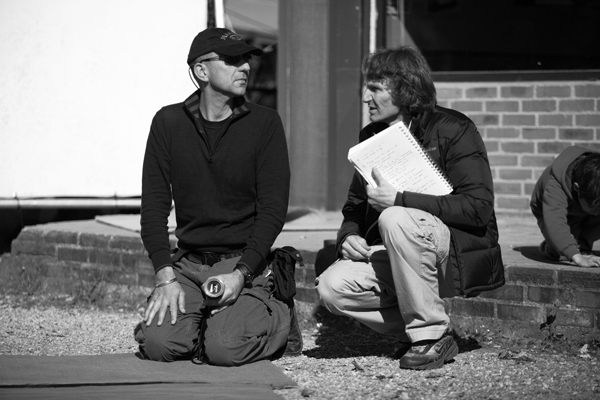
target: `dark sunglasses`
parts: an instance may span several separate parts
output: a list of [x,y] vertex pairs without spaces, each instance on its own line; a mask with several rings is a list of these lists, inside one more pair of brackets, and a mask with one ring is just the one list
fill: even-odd
[[220,60],[225,62],[226,64],[234,66],[240,64],[241,62],[243,63],[250,62],[252,56],[248,53],[234,56],[220,55],[218,57],[214,57],[201,60],[198,62],[213,61]]

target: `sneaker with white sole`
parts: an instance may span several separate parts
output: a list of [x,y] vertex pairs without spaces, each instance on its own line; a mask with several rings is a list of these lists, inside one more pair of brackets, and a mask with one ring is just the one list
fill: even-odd
[[413,343],[410,349],[400,360],[399,364],[402,369],[425,370],[438,368],[442,367],[444,363],[451,361],[458,353],[458,346],[451,335],[445,334],[442,338],[435,340],[431,340],[421,341]]

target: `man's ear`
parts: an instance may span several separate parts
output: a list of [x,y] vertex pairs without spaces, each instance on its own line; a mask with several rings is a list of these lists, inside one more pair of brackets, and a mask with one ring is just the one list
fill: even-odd
[[198,80],[202,81],[206,81],[208,80],[206,66],[202,63],[195,63],[192,69],[194,75]]

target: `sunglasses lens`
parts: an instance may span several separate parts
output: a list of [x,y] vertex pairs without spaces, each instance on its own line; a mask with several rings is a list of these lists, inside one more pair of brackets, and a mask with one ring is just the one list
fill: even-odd
[[221,59],[226,63],[230,65],[236,65],[243,61],[245,64],[245,62],[249,62],[251,58],[251,54],[242,54],[244,55],[230,56],[220,56]]

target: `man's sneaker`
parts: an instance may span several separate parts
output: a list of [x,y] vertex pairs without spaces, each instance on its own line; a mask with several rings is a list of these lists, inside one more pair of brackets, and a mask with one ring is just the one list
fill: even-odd
[[303,341],[301,332],[296,314],[295,306],[292,306],[290,310],[291,314],[290,327],[287,344],[284,352],[282,356],[296,356],[301,355],[303,347]]
[[395,359],[399,359],[403,357],[411,348],[412,347],[412,343],[408,342],[404,342],[400,341],[398,346],[395,348],[394,353],[394,357]]
[[443,364],[452,360],[458,353],[458,346],[451,335],[447,334],[438,340],[430,340],[417,342],[413,343],[411,348],[400,360],[400,368],[405,369],[427,370],[428,369],[440,368]]

